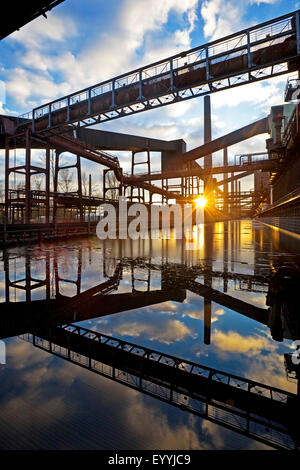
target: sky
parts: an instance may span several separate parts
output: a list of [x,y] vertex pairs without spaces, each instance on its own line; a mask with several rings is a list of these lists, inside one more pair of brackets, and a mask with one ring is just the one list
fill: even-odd
[[[67,0],[47,14],[47,19],[41,16],[0,42],[0,113],[16,115],[24,113],[41,104],[112,77],[229,34],[298,9],[300,2],[292,0],[163,0],[88,0]],[[194,99],[101,124],[101,129],[134,134],[169,140],[183,138],[189,150],[203,143],[203,97]],[[217,137],[267,115],[272,105],[282,103],[287,75],[273,79],[212,94],[212,138]],[[229,158],[233,160],[235,153],[265,151],[265,135],[244,142],[229,149]],[[118,154],[122,166],[129,170],[130,158],[128,153]],[[159,156],[155,156],[152,170],[159,170]],[[92,172],[92,164],[85,161],[83,166],[86,171]],[[220,154],[214,156],[214,162],[220,161]],[[1,173],[3,169],[3,154],[0,163]],[[251,177],[246,180],[246,184],[251,184]]]

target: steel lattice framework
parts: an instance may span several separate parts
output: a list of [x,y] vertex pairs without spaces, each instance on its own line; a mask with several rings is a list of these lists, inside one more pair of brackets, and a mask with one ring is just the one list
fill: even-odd
[[295,449],[296,445],[284,423],[288,415],[289,402],[297,397],[286,391],[189,361],[125,341],[72,324],[67,324],[43,332],[38,330],[21,337],[35,346],[103,376],[189,412],[253,439],[278,449]]
[[184,52],[97,84],[35,108],[32,112],[22,116],[21,123],[27,125],[31,122],[33,132],[48,135],[75,127],[88,126],[181,101],[273,77],[295,70],[299,67],[300,45],[300,10],[252,27],[231,35]]

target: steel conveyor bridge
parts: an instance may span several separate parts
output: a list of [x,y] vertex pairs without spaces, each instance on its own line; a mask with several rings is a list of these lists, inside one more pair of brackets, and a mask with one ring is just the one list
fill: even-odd
[[66,130],[70,130],[70,126],[75,128],[92,125],[192,98],[277,76],[299,68],[300,46],[300,10],[294,12],[246,29],[228,36],[175,55],[168,58],[115,77],[35,108],[32,112],[22,116],[21,123],[26,126],[30,125],[33,133],[48,135]]
[[298,400],[297,395],[286,391],[189,361],[153,350],[72,324],[67,324],[53,328],[39,328],[21,337],[37,347],[77,365],[167,403],[269,446],[277,449],[292,450],[298,448],[297,432],[293,427],[293,411]]

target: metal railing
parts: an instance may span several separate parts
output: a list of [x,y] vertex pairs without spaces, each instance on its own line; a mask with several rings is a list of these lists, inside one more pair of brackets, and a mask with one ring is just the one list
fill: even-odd
[[[300,52],[300,24],[298,11],[246,29],[226,37],[178,54],[152,64],[118,76],[50,102],[36,108],[30,113],[20,116],[24,119],[31,119],[33,132],[35,132],[36,122],[47,119],[45,125],[38,132],[46,131],[55,127],[67,130],[73,122],[85,126],[112,119],[136,112],[182,100],[251,82],[255,80],[260,80],[287,72],[286,61],[298,56]],[[290,57],[286,49],[286,57],[273,59],[271,54],[263,59],[262,63],[256,64],[252,58],[262,50],[282,43],[291,37],[295,37],[297,44],[297,52]],[[245,64],[241,71],[218,73],[218,78],[214,78],[212,71],[216,64],[225,63],[240,57],[246,57]],[[194,72],[203,68],[205,78],[195,83],[190,83],[174,86],[176,81],[190,72]],[[121,105],[117,105],[117,96],[122,89],[131,90],[136,90],[136,97]],[[99,97],[110,96],[110,105],[101,112],[93,112],[93,104]],[[144,87],[151,85],[155,87],[160,83],[165,85],[156,93],[146,99],[143,95]],[[87,105],[83,115],[71,118],[72,109],[83,103]],[[53,116],[63,110],[66,116],[65,121],[58,124],[53,124]]]
[[117,359],[113,365],[110,359],[106,362],[81,353],[72,349],[68,340],[65,345],[57,343],[53,340],[30,333],[20,337],[25,340],[31,342],[37,347],[63,358],[73,363],[147,394],[221,425],[278,449],[295,449],[295,444],[285,426],[274,419],[264,418],[263,414],[257,415],[227,402],[223,402],[210,396],[210,387],[224,385],[226,389],[235,389],[245,395],[246,401],[251,400],[251,395],[257,396],[259,400],[267,400],[280,407],[287,406],[289,401],[295,398],[294,394],[286,391],[189,361],[170,355],[166,354],[91,330],[71,324],[67,324],[57,328],[58,331],[63,330],[66,334],[78,336],[93,343],[110,348],[129,354],[136,358],[160,365],[183,372],[187,378],[190,376],[203,378],[206,383],[211,385],[207,388],[192,390],[180,383],[173,383],[174,376],[170,373],[172,378],[170,384],[167,377],[163,380],[154,378],[155,374],[153,368],[153,379],[148,375],[143,376],[142,362],[138,364],[136,372],[125,367],[118,365]]

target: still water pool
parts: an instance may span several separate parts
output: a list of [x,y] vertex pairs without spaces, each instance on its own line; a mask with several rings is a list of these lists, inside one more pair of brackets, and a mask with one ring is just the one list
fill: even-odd
[[[256,222],[246,220],[212,224],[204,228],[195,249],[189,251],[181,240],[99,240],[95,237],[3,249],[0,265],[0,295],[1,303],[0,336],[6,345],[6,364],[0,364],[0,449],[236,449],[293,448],[296,439],[291,428],[287,430],[264,414],[265,407],[259,405],[263,415],[257,420],[250,417],[244,399],[232,399],[228,387],[233,386],[234,376],[247,379],[246,384],[235,385],[242,389],[252,381],[296,394],[297,382],[287,378],[283,354],[294,352],[292,341],[298,338],[298,325],[294,309],[295,286],[300,245],[297,240]],[[185,370],[179,379],[166,371],[166,377],[154,363],[152,374],[144,375],[143,360],[130,362],[133,354],[171,368],[184,366],[175,358],[186,360]],[[280,278],[273,278],[278,270],[289,269],[291,286],[279,295]],[[187,374],[194,373],[198,365],[205,377],[201,390],[191,385]],[[106,362],[96,348],[105,341],[126,356],[112,353]],[[207,380],[224,382],[224,389],[209,389]],[[83,342],[70,342],[70,330]],[[273,391],[260,389],[256,392],[260,396]],[[218,377],[215,370],[226,373]]]

